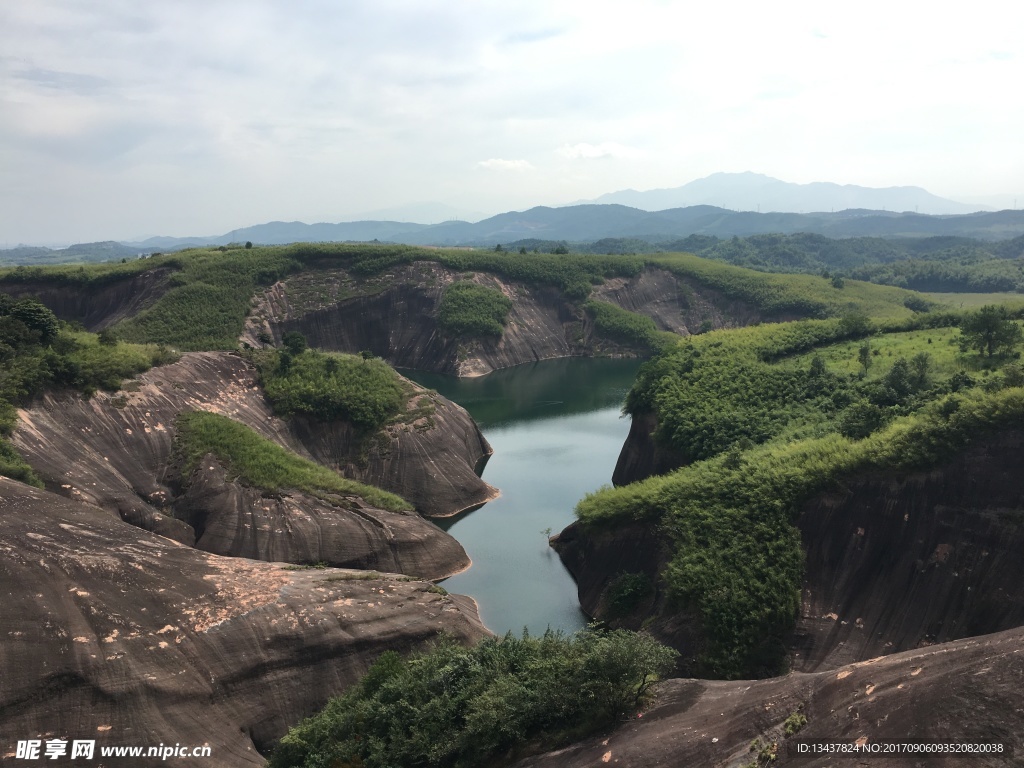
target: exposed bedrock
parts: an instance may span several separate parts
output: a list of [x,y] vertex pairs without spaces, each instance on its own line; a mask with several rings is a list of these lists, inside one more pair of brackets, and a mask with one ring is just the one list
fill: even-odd
[[[757,738],[763,746],[777,745],[778,759],[770,765],[827,766],[863,765],[882,768],[916,766],[1002,766],[1019,764],[1024,750],[1024,652],[1024,629],[1014,630],[932,646],[853,664],[834,670],[755,681],[670,680],[658,686],[656,702],[642,717],[617,726],[614,730],[554,752],[520,761],[517,768],[586,768],[606,764],[628,768],[646,768],[651,765],[736,767],[751,764],[756,756],[750,745]],[[917,758],[874,753],[868,758],[825,754],[797,759],[789,758],[787,742],[795,738],[850,742],[863,738],[875,743],[920,739],[993,746],[1000,742],[1013,748],[1014,757],[992,752]],[[784,722],[793,713],[802,714],[808,721],[796,736],[785,739]]]
[[[318,462],[335,469],[347,477],[384,488],[406,498],[424,516],[447,517],[497,498],[498,491],[482,481],[478,473],[493,451],[475,423],[465,410],[436,393],[429,393],[435,409],[433,413],[410,422],[390,425],[368,444],[362,447],[348,423],[323,423],[300,417],[292,418],[289,423],[290,435]],[[421,390],[413,399],[422,396]]]
[[795,643],[795,666],[807,670],[831,667],[884,654],[1024,625],[1024,484],[1020,468],[1024,465],[1024,434],[1013,429],[976,442],[957,458],[929,472],[865,475],[843,482],[840,488],[813,500],[802,508],[799,524],[806,553],[802,614]]
[[[1024,625],[1024,525],[1024,489],[1019,468],[1024,465],[1024,434],[1013,429],[977,441],[955,458],[928,472],[867,474],[849,478],[803,505],[798,522],[806,554],[802,610],[791,644],[794,669],[812,671],[933,644],[1003,630]],[[608,617],[608,587],[621,572],[653,574],[669,559],[667,539],[652,526],[633,524],[588,530],[574,523],[559,535],[554,545],[576,581],[583,610],[602,619]],[[700,627],[684,616],[661,615],[664,596],[657,589],[635,613],[619,621],[638,628],[646,617],[651,631],[681,651],[683,671],[700,650]]]
[[[597,337],[589,317],[553,287],[527,285],[481,272],[463,274],[430,262],[419,262],[370,279],[359,279],[339,270],[298,275],[263,291],[242,339],[256,346],[259,330],[269,330],[278,341],[288,331],[303,332],[312,346],[348,352],[369,350],[396,366],[463,376],[482,375],[492,370],[540,360],[581,355],[633,355],[637,352]],[[634,278],[612,278],[594,289],[593,297],[652,317],[660,329],[686,334],[706,323],[716,328],[760,320],[756,312],[697,284],[691,284],[662,269],[646,269]],[[460,340],[446,337],[437,324],[438,307],[447,285],[464,278],[502,291],[513,303],[502,339]]]
[[[210,555],[128,525],[90,505],[0,478],[0,592],[5,596],[0,625],[0,757],[13,757],[15,740],[33,738],[96,739],[98,745],[210,744],[213,766],[262,766],[262,755],[291,726],[357,680],[383,650],[409,651],[444,631],[467,643],[486,635],[471,599],[442,595],[431,584],[397,576],[331,569],[287,570],[283,565]],[[159,758],[123,760],[134,766],[164,765]]]
[[174,514],[187,522],[196,533],[196,548],[221,555],[253,558],[270,562],[319,563],[340,567],[381,570],[437,579],[467,568],[471,563],[460,543],[413,512],[399,513],[373,508],[357,497],[315,497],[302,492],[270,493],[230,480],[221,464],[209,454],[189,480],[186,490],[174,500]]
[[[651,317],[660,329],[684,335],[701,332],[702,328],[722,328],[741,327],[768,319],[757,308],[750,304],[727,297],[723,293],[689,278],[684,278],[662,269],[647,267],[637,276],[630,278],[611,278],[593,289],[592,298],[616,304],[624,309]],[[773,319],[790,319],[779,316]]]
[[155,268],[129,278],[89,287],[86,291],[79,285],[48,282],[22,282],[6,281],[0,284],[0,291],[17,297],[35,296],[61,319],[80,322],[89,331],[99,331],[137,314],[157,301],[170,287],[169,278],[172,272],[169,268]]
[[659,444],[654,438],[654,432],[657,426],[657,417],[653,412],[632,415],[630,422],[630,429],[619,455],[611,478],[615,486],[622,486],[654,475],[666,473],[683,465],[684,461],[671,450]]
[[502,339],[461,340],[445,336],[437,324],[438,306],[446,287],[463,275],[434,263],[423,262],[396,269],[393,274],[358,282],[341,271],[293,278],[266,291],[250,325],[250,332],[258,318],[267,318],[276,339],[291,330],[303,333],[313,347],[349,352],[369,350],[395,366],[465,376],[477,375],[523,363],[587,353],[583,315],[554,289],[507,282],[488,274],[473,273],[473,281],[502,291],[513,303]]
[[[412,575],[438,579],[463,569],[470,563],[460,545],[420,516],[361,510],[358,500],[348,499],[336,504],[289,490],[269,499],[235,481],[203,475],[191,496],[179,497],[190,481],[178,477],[174,462],[174,424],[179,413],[196,410],[213,411],[232,418],[301,455],[344,470],[360,449],[343,441],[352,431],[348,425],[285,421],[273,416],[256,382],[255,371],[242,358],[224,353],[186,354],[178,363],[154,369],[131,381],[119,393],[98,395],[88,400],[76,395],[49,395],[32,408],[23,410],[13,443],[52,491],[97,505],[138,526],[202,548],[222,554],[400,570],[408,566]],[[423,511],[448,515],[493,497],[495,491],[480,480],[473,468],[490,450],[466,412],[437,395],[433,425],[393,425],[372,439],[366,464],[355,478],[402,494],[411,489],[396,481],[415,483],[415,497],[432,500]],[[348,453],[331,461],[331,448]],[[366,514],[390,523],[370,523]],[[362,541],[362,552],[352,549]]]

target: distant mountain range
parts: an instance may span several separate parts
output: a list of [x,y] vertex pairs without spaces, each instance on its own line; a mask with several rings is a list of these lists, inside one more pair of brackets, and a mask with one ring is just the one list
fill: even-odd
[[644,191],[626,190],[606,194],[580,203],[619,204],[650,211],[709,204],[736,211],[779,212],[822,212],[861,209],[941,215],[969,213],[992,209],[988,206],[961,203],[936,196],[919,187],[873,188],[824,182],[801,184],[786,182],[761,174],[746,172],[742,173],[716,173],[679,187]]
[[[601,196],[600,202],[558,207],[537,207],[524,211],[503,213],[476,222],[456,221],[428,224],[391,220],[370,220],[336,223],[271,222],[211,236],[149,238],[138,242],[108,242],[80,244],[61,250],[23,246],[0,252],[0,264],[40,264],[79,260],[94,261],[128,258],[143,253],[231,243],[282,244],[307,241],[389,242],[416,245],[457,246],[491,246],[529,240],[589,243],[608,238],[627,238],[663,244],[693,235],[711,235],[720,238],[768,233],[789,234],[804,232],[839,238],[867,236],[884,238],[954,236],[993,241],[1024,235],[1024,210],[973,211],[970,206],[942,199],[914,186],[877,189],[827,183],[792,184],[754,173],[727,174],[719,173],[674,189],[639,192],[628,190]],[[450,212],[431,203],[409,207],[428,217]],[[730,202],[728,206],[684,203],[679,201],[717,199]],[[771,209],[800,208],[813,212],[775,211]]]

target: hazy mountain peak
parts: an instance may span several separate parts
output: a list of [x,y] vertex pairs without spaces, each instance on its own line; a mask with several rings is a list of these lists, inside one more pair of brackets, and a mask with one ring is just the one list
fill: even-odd
[[652,211],[706,204],[737,211],[782,212],[824,212],[856,208],[887,211],[909,211],[937,215],[960,214],[989,209],[985,206],[961,203],[936,196],[919,187],[909,186],[878,188],[822,182],[802,184],[787,182],[760,173],[746,172],[718,172],[674,188],[639,191],[629,189],[603,195],[594,200],[580,202],[618,203],[648,211]]

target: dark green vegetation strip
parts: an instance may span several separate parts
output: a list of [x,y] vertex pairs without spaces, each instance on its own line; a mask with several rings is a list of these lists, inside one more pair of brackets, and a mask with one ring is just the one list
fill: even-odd
[[487,766],[532,741],[548,750],[613,723],[619,716],[636,710],[653,681],[672,670],[675,652],[642,635],[622,631],[604,632],[594,630],[567,637],[550,632],[539,638],[506,636],[502,639],[487,639],[468,649],[444,638],[431,649],[403,661],[394,651],[383,654],[359,684],[329,704],[323,712],[299,724],[282,739],[270,762],[271,768],[350,766],[377,768],[458,767]]
[[725,240],[698,236],[666,246],[693,252],[703,257],[755,269],[779,272],[831,273],[850,276],[858,279],[920,291],[969,292],[1024,291],[1024,236],[998,242],[982,241],[964,237],[892,238],[866,237],[831,239],[821,235],[802,233],[792,235],[768,234]]
[[659,331],[653,320],[646,316],[623,309],[617,305],[606,302],[591,299],[584,304],[584,308],[594,320],[595,328],[599,335],[612,340],[629,344],[641,349],[652,351],[659,351],[674,343],[678,338],[675,334]]
[[16,299],[0,293],[0,474],[41,487],[42,483],[11,445],[4,438],[12,433],[17,423],[16,406],[27,405],[48,391],[71,390],[90,396],[99,389],[117,390],[123,379],[178,358],[162,347],[120,343],[110,334],[98,335],[72,331],[58,320],[51,311],[33,298]]
[[[930,336],[956,342],[943,325],[949,316],[920,316],[897,325],[912,330],[872,337],[864,318],[804,322],[712,333],[689,340],[644,366],[626,404],[632,414],[654,411],[660,420],[656,438],[690,465],[668,475],[592,494],[579,503],[576,514],[586,526],[645,520],[662,527],[674,553],[662,576],[674,609],[699,616],[708,644],[700,659],[703,674],[728,677],[771,674],[781,669],[784,636],[793,626],[798,608],[803,556],[794,520],[802,503],[846,476],[867,470],[901,470],[935,465],[985,430],[1024,423],[1024,372],[1007,351],[992,357],[929,344]],[[842,348],[862,370],[850,373],[830,350]],[[913,352],[912,358],[876,356],[871,348]],[[961,318],[963,329],[971,329],[981,312]],[[970,334],[959,332],[970,347]]]
[[448,286],[444,291],[438,310],[438,324],[443,331],[453,337],[501,337],[513,302],[499,290],[469,282],[457,282]]
[[271,491],[294,489],[318,496],[326,493],[361,497],[375,507],[393,511],[411,510],[413,506],[394,494],[344,478],[323,466],[298,456],[258,434],[248,427],[222,415],[198,411],[180,415],[176,425],[175,449],[183,460],[183,477],[190,475],[205,455],[212,454],[225,464],[228,471],[250,486]]
[[277,414],[283,416],[304,415],[327,421],[336,420],[347,421],[363,432],[375,431],[401,412],[405,401],[405,393],[398,374],[380,359],[310,350],[294,355],[284,350],[255,352],[251,356],[258,367],[266,396]]

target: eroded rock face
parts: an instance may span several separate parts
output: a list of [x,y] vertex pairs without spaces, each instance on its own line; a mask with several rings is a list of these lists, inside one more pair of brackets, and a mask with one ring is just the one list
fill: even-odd
[[471,273],[471,281],[502,291],[513,303],[502,339],[460,340],[444,336],[436,322],[437,312],[445,287],[465,276],[432,262],[420,262],[396,268],[392,274],[357,280],[343,271],[309,274],[280,283],[267,290],[250,320],[245,340],[254,343],[257,331],[266,324],[278,342],[283,334],[294,330],[304,334],[312,347],[348,352],[369,350],[394,366],[463,376],[482,375],[492,370],[539,360],[584,354],[587,349],[582,315],[553,288],[528,286],[502,280],[490,274]]
[[[793,667],[798,670],[815,671],[879,656],[1024,625],[1024,527],[1024,488],[1019,470],[1024,463],[1024,433],[1011,429],[977,441],[957,457],[929,472],[874,474],[845,479],[838,490],[820,495],[803,506],[798,523],[806,554],[802,614],[790,643]],[[630,524],[591,531],[574,524],[561,533],[554,546],[577,582],[582,609],[599,618],[607,618],[606,594],[609,585],[619,573],[644,573],[652,577],[668,558],[663,537],[649,526]],[[669,611],[662,615],[663,595],[656,591],[638,613],[619,622],[637,629],[646,618],[652,633],[681,652],[681,669],[688,672],[701,647],[699,623]]]
[[[441,594],[431,584],[394,576],[365,579],[366,573],[330,569],[289,571],[283,565],[210,555],[135,528],[90,505],[0,478],[0,593],[5,596],[0,625],[0,756],[12,758],[16,739],[39,738],[96,739],[98,745],[210,744],[214,765],[263,766],[261,755],[295,723],[357,680],[383,650],[408,651],[444,631],[467,643],[486,635],[471,600]],[[162,765],[159,759],[133,759],[111,764]]]
[[[465,275],[430,262],[418,262],[369,279],[358,279],[340,270],[304,274],[284,281],[263,292],[242,340],[257,346],[260,330],[270,331],[278,342],[283,334],[293,330],[304,334],[312,346],[348,352],[369,350],[396,366],[462,376],[482,375],[493,370],[545,359],[594,354],[633,355],[637,352],[598,338],[589,317],[552,287],[526,285],[480,272]],[[652,317],[660,329],[686,334],[706,323],[715,328],[743,324],[762,319],[755,310],[661,269],[647,269],[634,278],[613,278],[594,288],[593,297]],[[502,291],[513,303],[502,339],[459,340],[446,337],[436,325],[437,310],[446,286],[464,278]]]
[[657,427],[657,416],[651,412],[632,415],[630,422],[630,430],[618,457],[612,478],[614,485],[621,486],[660,474],[664,474],[678,468],[684,464],[684,460],[673,451],[659,444],[654,438],[654,432]]
[[111,282],[84,290],[79,285],[48,282],[23,282],[5,281],[0,287],[0,291],[16,297],[35,296],[61,319],[80,322],[87,329],[95,332],[111,326],[122,320],[135,315],[155,303],[170,287],[169,278],[173,270],[165,267],[148,270],[130,278]]
[[314,497],[300,491],[268,493],[229,479],[220,463],[212,456],[206,456],[192,476],[186,489],[174,502],[174,514],[188,523],[196,533],[195,547],[211,553],[274,562],[313,564],[401,573],[436,580],[468,568],[471,562],[459,542],[413,512],[399,513],[373,508],[357,497]]
[[957,458],[930,472],[868,475],[844,482],[841,489],[813,500],[803,508],[799,523],[806,553],[802,617],[798,625],[794,663],[797,669],[812,671],[890,653],[1024,625],[1024,486],[1020,469],[1024,464],[1024,434],[1014,429],[976,442]]
[[[460,545],[417,515],[406,516],[392,525],[372,525],[351,503],[347,509],[295,493],[265,515],[255,496],[260,495],[235,483],[213,483],[208,476],[200,485],[206,490],[187,499],[180,515],[175,509],[182,483],[172,465],[175,420],[183,411],[204,410],[223,414],[305,457],[345,470],[356,452],[348,425],[285,421],[273,416],[256,382],[255,372],[243,358],[224,353],[186,354],[178,363],[154,369],[127,383],[121,392],[86,399],[76,395],[46,396],[37,406],[23,411],[13,442],[52,491],[97,505],[131,523],[190,545],[197,539],[195,528],[177,517],[198,521],[204,548],[224,554],[285,559],[291,553],[298,562],[365,563],[367,567],[392,569],[401,564],[415,566],[414,575],[438,579],[465,568],[470,563]],[[431,514],[452,514],[493,497],[496,492],[477,477],[473,466],[491,451],[468,415],[449,401],[434,395],[434,426],[396,425],[374,439],[367,463],[354,478],[401,493],[411,489]],[[205,534],[210,519],[216,519],[217,536]],[[200,497],[211,505],[201,513],[196,506]],[[431,542],[435,556],[424,556],[426,542]],[[362,541],[362,555],[352,548]],[[317,559],[303,559],[317,550]]]
[[[899,766],[1002,766],[1019,763],[1023,748],[1024,698],[1020,684],[1024,676],[1024,629],[1013,630],[886,656],[832,670],[756,681],[723,681],[671,680],[659,686],[657,701],[642,717],[621,725],[611,732],[517,763],[518,768],[582,768],[606,764],[634,768],[656,765],[703,766],[741,766],[756,758],[749,748],[755,738],[763,745],[777,744],[779,760],[771,765],[828,766],[842,765]],[[1013,747],[1015,757],[983,755],[932,757],[916,761],[905,756],[873,755],[868,759],[843,759],[831,754],[794,760],[788,756],[783,724],[793,712],[807,717],[807,723],[794,738],[853,741],[864,737],[872,743],[913,739],[990,744],[1000,741]]]
[[729,298],[719,291],[705,286],[690,278],[680,277],[666,270],[649,267],[633,278],[612,278],[593,289],[592,298],[616,304],[624,309],[651,317],[660,330],[670,331],[684,336],[701,332],[702,328],[726,328],[741,327],[765,320],[765,316],[750,304]]

